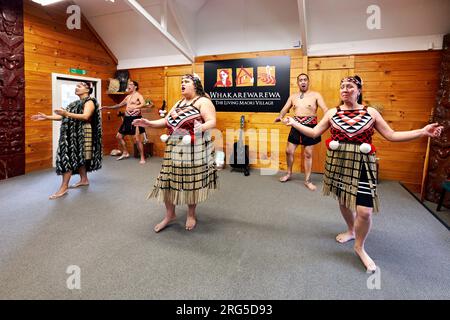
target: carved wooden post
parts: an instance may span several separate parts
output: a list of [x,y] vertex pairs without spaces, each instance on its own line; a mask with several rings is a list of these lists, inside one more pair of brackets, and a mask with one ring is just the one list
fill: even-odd
[[25,128],[24,124],[25,108],[24,85],[24,46],[23,13],[23,4],[22,0],[11,1],[9,0],[0,0],[0,180],[23,174],[25,171]]
[[[442,190],[442,183],[448,178],[450,178],[450,33],[444,37],[443,52],[440,73],[440,85],[437,94],[437,103],[434,112],[434,117],[433,122],[438,122],[444,126],[444,130],[442,136],[437,139],[432,139],[431,143],[429,164],[425,198],[430,201],[434,202],[438,202],[440,194]],[[450,200],[443,204],[449,208]]]

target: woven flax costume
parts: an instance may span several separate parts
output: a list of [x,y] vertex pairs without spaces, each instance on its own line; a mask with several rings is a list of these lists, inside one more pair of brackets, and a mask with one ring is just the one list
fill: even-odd
[[376,213],[379,207],[378,197],[376,188],[377,184],[376,178],[377,176],[376,157],[375,153],[370,154],[360,152],[360,145],[363,143],[371,144],[374,131],[374,127],[375,121],[369,113],[366,106],[362,109],[358,110],[341,110],[338,106],[336,114],[330,119],[330,125],[331,139],[335,141],[339,141],[339,146],[337,150],[328,150],[326,159],[323,191],[324,195],[331,195],[348,208],[355,212],[357,205],[372,207]]
[[[195,204],[206,200],[212,192],[217,189],[217,172],[214,161],[214,151],[213,144],[208,137],[207,133],[202,134],[196,133],[194,136],[194,126],[196,122],[204,122],[198,109],[194,105],[198,98],[188,104],[179,102],[167,118],[166,125],[169,135],[166,145],[161,171],[155,183],[153,191],[149,194],[149,198],[155,198],[160,202],[169,202],[175,205],[191,204]],[[183,137],[187,135],[191,135],[191,142],[187,144],[183,144]]]
[[74,174],[78,174],[78,171],[81,166],[85,166],[87,172],[95,171],[101,168],[102,164],[102,128],[101,117],[98,103],[95,98],[89,97],[70,103],[67,108],[68,113],[83,114],[85,103],[91,100],[94,104],[95,108],[90,120],[86,122],[81,120],[65,117],[62,118],[61,123],[60,134],[56,160],[56,173],[60,175],[70,171]]

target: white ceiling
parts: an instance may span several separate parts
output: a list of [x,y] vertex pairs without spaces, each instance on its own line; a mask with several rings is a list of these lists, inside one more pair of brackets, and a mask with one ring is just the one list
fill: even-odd
[[[420,36],[436,34],[444,34],[450,32],[450,0],[332,0],[321,0],[317,1],[307,1],[307,21],[310,43],[316,43],[339,42],[401,37]],[[373,4],[380,6],[381,29],[369,30],[366,26],[366,21],[369,16],[366,12],[367,7]]]
[[[303,0],[168,0],[168,32],[183,46],[191,50],[194,56],[255,51],[291,49],[301,40],[300,31],[302,26],[307,28],[306,41],[309,55],[324,55],[415,50],[438,49],[442,47],[442,35],[450,32],[450,0],[306,0],[305,8],[306,22],[300,19],[298,5]],[[127,4],[127,0],[115,0],[115,3],[105,0],[75,0],[90,23],[119,60],[119,68],[132,68],[191,63],[161,32]],[[368,6],[376,4],[381,8],[381,30],[369,30],[366,25],[366,21],[370,15],[366,11]],[[163,0],[137,0],[156,20],[161,21],[162,4]]]

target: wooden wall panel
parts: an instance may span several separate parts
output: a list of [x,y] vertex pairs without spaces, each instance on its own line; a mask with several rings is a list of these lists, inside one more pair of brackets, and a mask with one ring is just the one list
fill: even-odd
[[[67,12],[66,14],[67,3],[59,3],[44,7],[29,0],[24,0],[24,20],[25,74],[25,99],[26,107],[25,116],[26,172],[52,167],[52,125],[50,121],[40,122],[34,122],[30,120],[30,115],[40,112],[51,114],[52,110],[52,93],[51,72],[69,74],[69,68],[75,68],[87,70],[86,76],[102,79],[102,105],[109,105],[114,104],[113,98],[106,94],[109,77],[113,77],[116,70],[116,64],[112,58],[86,24],[82,22],[80,30],[68,30],[66,26]],[[103,120],[104,140],[104,152],[109,153],[111,149],[117,147],[115,132],[121,120],[111,115],[104,114]]]
[[[426,125],[430,117],[431,111],[435,105],[435,99],[438,86],[439,72],[439,67],[443,51],[427,51],[425,52],[415,52],[380,54],[355,55],[355,73],[361,76],[363,80],[363,93],[364,103],[370,105],[379,105],[383,107],[382,115],[392,128],[399,131],[417,129]],[[397,180],[402,182],[414,191],[419,192],[421,183],[427,144],[426,138],[404,143],[394,143],[388,142],[378,134],[375,137],[375,145],[379,146],[377,154],[380,159],[380,179]]]
[[[273,165],[268,165],[268,163],[258,161],[251,163],[253,167],[260,168],[267,167],[271,167],[275,168],[279,166],[281,170],[286,170],[286,161],[285,150],[287,141],[287,137],[290,129],[281,124],[272,123],[279,113],[260,113],[244,112],[240,113],[226,112],[217,112],[217,127],[222,133],[224,140],[227,155],[231,153],[233,141],[225,141],[227,127],[236,130],[239,128],[239,122],[241,114],[245,116],[245,129],[267,129],[269,137],[266,141],[259,141],[267,147],[267,156],[270,158],[274,150],[271,146],[273,142],[270,138],[270,130],[274,129],[279,131],[279,140],[277,144],[273,144],[278,151],[278,161],[275,161],[277,157],[273,157]],[[203,80],[204,76],[204,61],[220,60],[274,56],[291,56],[290,85],[290,94],[299,90],[296,81],[297,75],[304,71],[303,66],[303,58],[301,49],[294,49],[292,50],[269,51],[244,53],[196,57],[194,65],[194,70]],[[250,145],[250,157],[256,160],[258,147],[251,138],[247,137],[247,141]],[[298,172],[301,170],[300,155],[300,148],[298,148],[295,156],[296,160],[294,163],[294,171]]]
[[[311,88],[322,93],[328,106],[335,107],[339,102],[339,80],[343,75],[359,74],[364,82],[364,103],[371,105],[381,105],[383,109],[383,116],[392,128],[400,131],[417,129],[426,124],[435,102],[434,98],[438,87],[439,65],[442,53],[438,51],[395,53],[329,57],[303,57],[300,50],[278,51],[217,55],[198,57],[193,65],[194,70],[203,80],[204,74],[204,61],[259,57],[266,56],[287,55],[291,56],[291,73],[290,92],[297,92],[296,75],[305,71],[311,75]],[[426,148],[426,138],[404,143],[396,143],[388,142],[377,133],[374,138],[375,145],[379,147],[378,155],[380,159],[380,179],[399,180],[417,192],[420,185]],[[263,113],[241,113],[217,112],[218,127],[224,136],[227,128],[238,128],[241,114],[246,118],[245,129],[279,129],[279,165],[281,170],[286,170],[286,161],[284,152],[289,129],[282,125],[272,123],[277,114]],[[316,156],[313,162],[313,172],[322,172],[325,149],[323,144],[316,146]],[[294,171],[302,171],[302,166],[299,160],[301,150],[297,150]],[[164,144],[156,144],[156,154],[162,154]],[[256,162],[252,167],[265,167],[266,165]],[[272,153],[268,139],[268,157]],[[175,68],[173,72],[177,74],[177,67],[170,67]],[[189,69],[189,65],[180,67]],[[230,141],[226,147],[232,147]]]
[[[175,77],[193,70],[203,79],[204,73],[203,61],[287,55],[291,57],[290,93],[297,92],[296,76],[303,71],[311,74],[312,88],[322,92],[330,108],[338,103],[334,92],[339,90],[338,78],[343,74],[358,74],[364,79],[364,103],[383,106],[383,116],[395,130],[408,130],[422,127],[428,120],[431,110],[434,106],[439,74],[439,65],[442,53],[438,51],[360,55],[333,57],[304,57],[299,49],[275,51],[243,53],[197,57],[194,65],[135,69],[130,70],[130,77],[139,82],[141,94],[155,102],[155,107],[144,111],[144,116],[150,119],[160,118],[158,112],[163,100],[168,98],[167,77]],[[29,116],[38,111],[51,112],[51,72],[67,73],[70,66],[88,70],[88,76],[97,77],[103,79],[102,98],[104,105],[113,104],[124,97],[106,95],[107,79],[114,74],[117,65],[87,27],[77,31],[68,31],[65,27],[65,4],[60,4],[44,7],[25,0],[25,75],[27,83],[26,90],[26,171],[49,167],[51,163],[51,124],[30,122]],[[381,179],[400,180],[415,188],[420,185],[426,146],[426,139],[405,143],[389,143],[377,134],[374,140],[379,149]],[[272,123],[277,114],[263,113],[242,113],[246,118],[246,129],[279,129],[278,149],[279,153],[279,165],[282,170],[286,169],[285,148],[289,129],[282,125]],[[114,112],[104,113],[104,144],[106,153],[117,146],[115,135],[121,121]],[[217,116],[219,129],[225,134],[226,128],[238,128],[241,113],[218,112]],[[161,157],[164,146],[158,138],[165,130],[147,129],[149,140],[154,143],[154,154]],[[315,172],[321,172],[324,160],[320,156],[315,158],[313,166]],[[294,171],[301,171],[299,156],[298,149]],[[273,151],[268,138],[268,157]],[[253,167],[265,167],[265,163],[255,163]],[[336,78],[336,85],[324,81]],[[325,152],[319,145],[319,155]]]
[[[309,58],[309,66],[314,69],[308,70],[308,74],[310,78],[310,89],[319,92],[322,96],[329,109],[335,107],[340,103],[339,95],[340,97],[339,90],[336,90],[336,84],[339,84],[341,79],[353,73],[352,69],[347,68],[347,66],[353,66],[353,57],[330,57],[331,62],[326,62],[326,60],[321,58]],[[325,142],[330,136],[329,130],[322,137],[322,142],[314,146],[313,164],[312,171],[323,173],[327,150]],[[320,120],[323,116],[323,112],[319,107],[318,116]],[[324,69],[327,67],[332,68],[333,69]],[[321,68],[314,68],[318,66]]]

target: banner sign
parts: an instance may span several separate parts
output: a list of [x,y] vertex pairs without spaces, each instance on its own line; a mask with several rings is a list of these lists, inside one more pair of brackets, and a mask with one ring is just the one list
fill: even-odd
[[246,59],[223,60],[217,61],[206,61],[204,64],[204,86],[205,90],[210,96],[215,106],[217,111],[240,112],[268,112],[279,113],[289,97],[290,89],[290,56],[279,56],[277,57],[266,57]]

